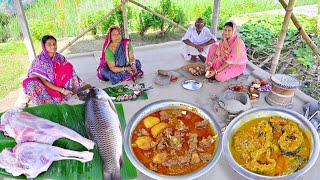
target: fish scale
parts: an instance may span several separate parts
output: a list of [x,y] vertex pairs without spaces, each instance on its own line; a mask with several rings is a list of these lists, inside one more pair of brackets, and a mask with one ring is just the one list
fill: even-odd
[[[86,124],[86,128],[89,135],[96,144],[101,157],[103,161],[104,169],[104,173],[113,173],[120,172],[120,165],[119,161],[122,154],[122,136],[120,128],[120,124],[117,113],[115,113],[110,105],[110,102],[114,106],[110,98],[103,90],[98,91],[96,87],[93,91],[93,93],[103,94],[102,99],[97,97],[93,95],[87,100],[86,105],[85,114]],[[115,177],[110,179],[116,179]]]

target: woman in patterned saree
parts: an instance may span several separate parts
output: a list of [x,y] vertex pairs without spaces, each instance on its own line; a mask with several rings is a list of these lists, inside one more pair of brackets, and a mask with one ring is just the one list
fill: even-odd
[[77,76],[72,64],[67,61],[65,57],[57,52],[57,44],[56,40],[53,36],[49,35],[44,35],[41,41],[42,48],[42,52],[34,59],[28,72],[28,77],[23,82],[23,89],[26,94],[30,97],[34,105],[47,104],[59,104],[67,101],[68,98],[73,94],[72,90],[74,90],[81,86],[84,82]]
[[211,45],[207,58],[205,63],[207,72],[206,75],[207,78],[214,78],[218,81],[223,82],[240,75],[245,71],[247,59],[246,47],[243,41],[238,34],[237,27],[235,23],[231,21],[232,22],[227,22],[224,26],[223,35],[223,39],[217,45],[216,43]]
[[136,76],[140,77],[143,75],[143,71],[141,69],[141,64],[139,60],[135,59],[133,53],[133,49],[129,39],[122,38],[121,34],[121,30],[119,26],[113,26],[109,28],[103,47],[102,51],[102,55],[100,59],[100,64],[97,70],[98,77],[102,80],[108,81],[110,80],[112,84],[116,84],[123,81],[127,81],[132,79],[132,77]]

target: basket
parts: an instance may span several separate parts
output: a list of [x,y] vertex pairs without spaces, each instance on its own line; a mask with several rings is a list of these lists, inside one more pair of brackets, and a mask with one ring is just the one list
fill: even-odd
[[189,71],[189,68],[197,68],[195,67],[205,68],[204,64],[202,63],[192,63],[190,64],[184,65],[184,66],[180,68],[184,69],[182,70]]
[[280,106],[288,108],[292,108],[293,106],[293,97],[296,90],[300,85],[300,81],[290,76],[283,74],[276,74],[271,77],[271,81],[272,85],[271,89],[269,93],[266,97],[266,101],[271,105],[276,106]]
[[300,81],[290,76],[283,74],[275,74],[277,75],[273,75],[271,78],[272,83],[282,87],[285,88],[290,89],[294,89],[300,86]]
[[[205,72],[204,71],[205,67],[203,63],[191,63],[193,64],[188,64],[181,67],[179,72],[183,74],[185,76],[191,75],[194,76],[204,76]],[[203,69],[203,72],[202,73],[197,75],[193,74],[189,71],[190,68],[197,69],[195,68]]]

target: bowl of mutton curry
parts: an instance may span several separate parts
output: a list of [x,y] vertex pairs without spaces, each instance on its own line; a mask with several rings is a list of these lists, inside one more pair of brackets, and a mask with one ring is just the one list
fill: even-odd
[[245,112],[236,117],[228,126],[224,133],[223,142],[223,147],[224,153],[232,168],[242,175],[250,179],[291,179],[296,178],[307,172],[313,166],[317,159],[319,152],[319,137],[315,129],[309,121],[300,114],[294,111],[288,109],[271,107],[272,108],[256,108]]
[[185,102],[172,100],[163,100],[149,104],[138,111],[129,122],[125,131],[124,140],[124,147],[129,159],[138,170],[148,176],[155,179],[194,179],[206,173],[217,163],[222,151],[222,133],[218,124],[211,114],[204,109],[193,104]]

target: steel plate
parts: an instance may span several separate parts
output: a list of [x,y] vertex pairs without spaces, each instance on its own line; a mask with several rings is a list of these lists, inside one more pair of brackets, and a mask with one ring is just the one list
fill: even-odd
[[195,80],[187,80],[183,82],[182,85],[185,89],[190,90],[197,90],[201,88],[202,87],[202,83],[199,82]]

